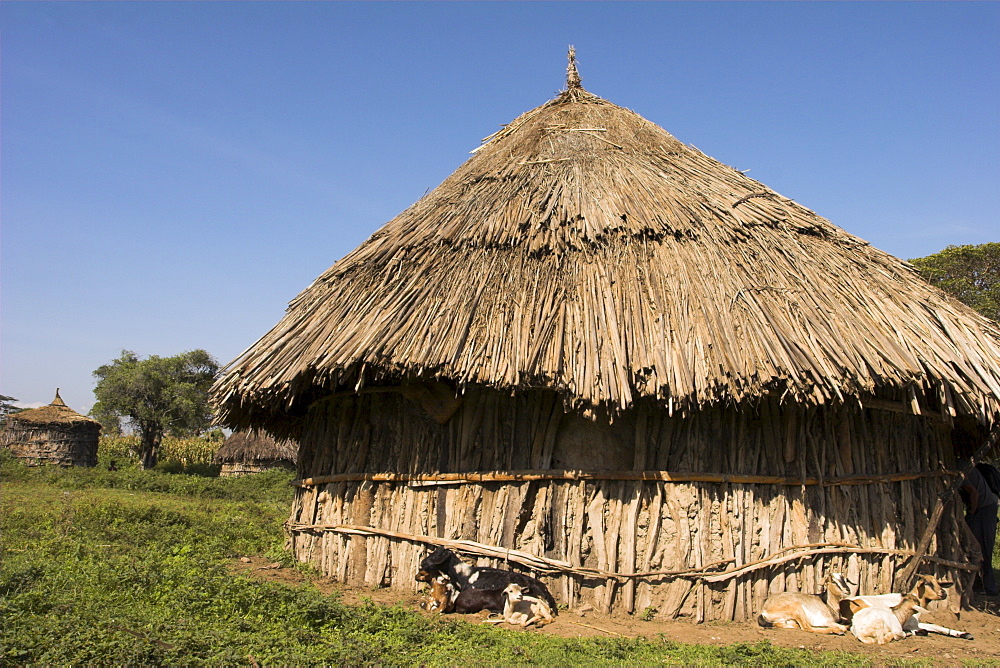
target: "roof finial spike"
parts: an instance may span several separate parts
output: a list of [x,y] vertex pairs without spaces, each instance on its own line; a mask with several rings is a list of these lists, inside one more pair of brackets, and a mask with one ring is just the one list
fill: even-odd
[[581,79],[577,70],[576,61],[575,47],[570,44],[568,54],[567,81],[567,90],[577,89],[581,88]]
[[64,406],[66,405],[60,396],[59,391],[57,387],[54,399],[50,405],[57,406]]

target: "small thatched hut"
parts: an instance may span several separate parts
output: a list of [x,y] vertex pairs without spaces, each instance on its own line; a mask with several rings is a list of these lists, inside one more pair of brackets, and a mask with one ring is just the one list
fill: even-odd
[[51,404],[35,409],[25,410],[8,416],[6,427],[0,435],[0,446],[8,448],[16,457],[32,465],[51,463],[63,465],[92,466],[97,465],[97,454],[101,428],[100,423],[69,408],[62,400],[57,389],[55,397]]
[[275,468],[295,469],[298,447],[292,440],[284,439],[279,441],[266,434],[249,431],[240,431],[230,435],[214,456],[214,462],[221,466],[220,476],[236,476],[252,474]]
[[593,602],[599,609],[712,619],[752,620],[770,590],[816,592],[827,569],[842,570],[869,592],[889,592],[906,563],[968,585],[978,557],[957,507],[936,503],[955,474],[949,431],[957,417],[995,427],[1000,407],[1000,327],[931,286],[909,266],[737,171],[682,143],[652,122],[584,91],[572,63],[566,91],[495,133],[454,174],[328,270],[292,302],[284,319],[229,367],[213,391],[224,423],[236,429],[258,428],[300,440],[298,490],[288,526],[295,555],[342,580],[413,590],[418,561],[434,546],[445,545],[486,562],[533,569],[563,603]]

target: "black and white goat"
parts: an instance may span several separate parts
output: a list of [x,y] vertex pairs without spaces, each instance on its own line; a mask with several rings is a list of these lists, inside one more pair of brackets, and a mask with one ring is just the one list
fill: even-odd
[[[459,611],[458,601],[464,591],[472,589],[501,592],[511,583],[519,585],[524,591],[545,601],[553,613],[556,614],[557,604],[547,588],[542,582],[532,577],[511,571],[487,567],[477,567],[466,564],[451,551],[443,547],[436,550],[420,562],[420,570],[415,578],[419,581],[432,582],[439,574],[447,575],[451,583],[460,592],[455,601],[455,612]],[[503,607],[502,600],[498,605],[500,611]],[[495,604],[487,609],[496,609]],[[467,598],[474,595],[466,594]]]
[[487,610],[491,612],[503,612],[507,601],[507,595],[505,590],[487,589],[479,589],[471,587],[458,593],[454,600],[452,611],[461,614],[469,614]]

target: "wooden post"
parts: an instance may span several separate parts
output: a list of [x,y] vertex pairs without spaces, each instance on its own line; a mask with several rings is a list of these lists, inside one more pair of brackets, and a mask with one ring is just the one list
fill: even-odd
[[954,497],[968,474],[976,463],[990,448],[993,440],[988,439],[974,454],[968,463],[962,470],[962,475],[951,482],[940,495],[928,524],[915,551],[916,553],[902,570],[895,582],[895,591],[909,591],[913,584],[913,579],[917,569],[926,554],[932,539],[942,518],[945,509]]

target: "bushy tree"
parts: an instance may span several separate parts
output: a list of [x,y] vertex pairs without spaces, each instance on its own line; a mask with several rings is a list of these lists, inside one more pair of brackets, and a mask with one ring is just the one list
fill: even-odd
[[1000,243],[993,242],[977,245],[951,245],[939,252],[926,257],[909,260],[927,279],[930,283],[944,290],[988,318],[1000,321]]
[[156,465],[159,446],[165,433],[197,433],[208,427],[211,421],[208,392],[220,367],[208,352],[199,349],[182,353],[172,357],[151,356],[143,360],[131,351],[123,350],[119,358],[92,372],[98,381],[94,391],[97,401],[91,413],[107,417],[115,415],[129,423],[140,435],[139,456],[141,468],[151,468]]
[[0,429],[5,425],[7,416],[13,413],[19,412],[21,409],[13,405],[18,400],[13,397],[4,395],[0,395]]
[[87,415],[100,423],[102,427],[101,434],[109,436],[121,436],[123,432],[122,427],[122,418],[117,412],[109,410],[103,403],[97,402],[91,409]]

